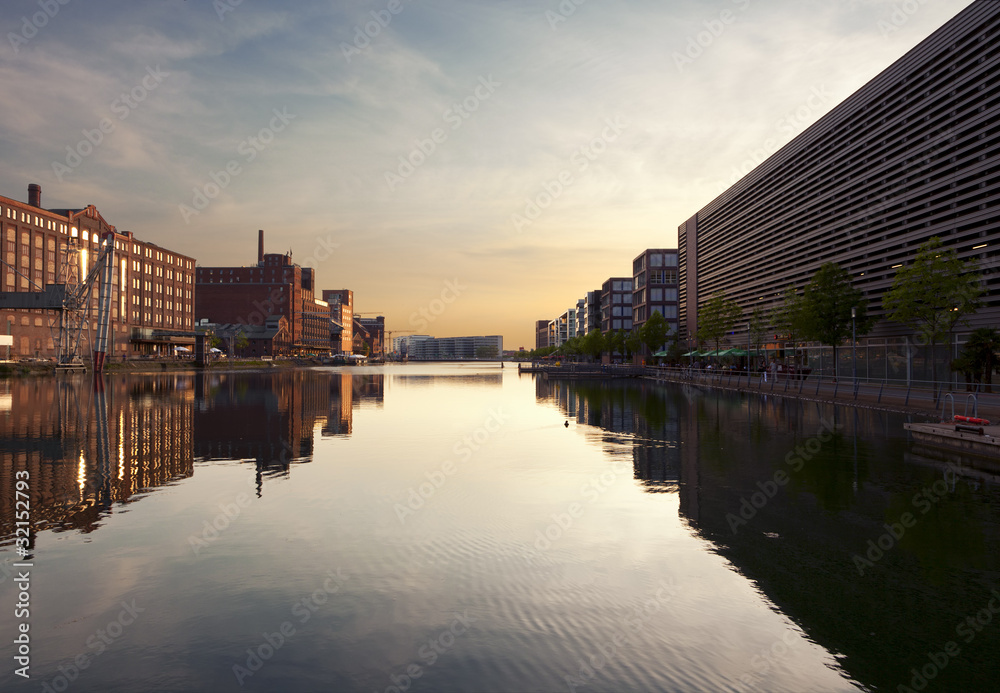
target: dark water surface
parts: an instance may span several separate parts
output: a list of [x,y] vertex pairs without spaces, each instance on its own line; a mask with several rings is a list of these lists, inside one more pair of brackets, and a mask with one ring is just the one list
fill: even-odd
[[[941,456],[907,441],[899,415],[634,382],[548,382],[494,366],[412,366],[107,377],[103,399],[85,378],[0,380],[0,691],[842,691],[861,690],[990,691],[1000,689],[1000,479],[987,462]],[[30,583],[17,582],[15,483],[27,471],[32,526]],[[25,623],[30,629],[30,681],[17,676],[14,643]],[[16,608],[27,583],[28,615]]]

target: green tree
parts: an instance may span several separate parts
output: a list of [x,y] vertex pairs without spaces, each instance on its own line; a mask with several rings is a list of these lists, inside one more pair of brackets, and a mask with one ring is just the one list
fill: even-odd
[[1000,334],[995,328],[979,328],[972,333],[963,348],[962,354],[958,360],[958,370],[972,376],[973,382],[985,384],[985,392],[992,392],[992,375],[1000,366]]
[[795,349],[798,339],[801,334],[804,320],[802,296],[798,295],[793,287],[786,287],[782,304],[773,310],[770,317],[775,328],[786,342],[792,342],[793,362],[797,366],[797,355]]
[[599,329],[595,329],[583,337],[581,341],[581,349],[584,354],[593,360],[599,360],[601,355],[606,349],[606,341],[604,336]]
[[625,347],[626,333],[622,330],[611,330],[605,337],[606,350],[612,354],[618,353],[624,355]]
[[977,263],[973,260],[965,262],[960,260],[953,249],[943,249],[941,239],[935,236],[920,246],[912,264],[901,268],[897,271],[892,287],[883,295],[883,305],[890,320],[912,326],[931,348],[932,379],[936,381],[935,347],[944,338],[950,339],[953,329],[981,306],[980,298],[984,290],[977,271]]
[[484,345],[484,346],[477,347],[475,353],[477,358],[482,359],[493,359],[497,357],[497,346],[488,346]]
[[249,347],[249,340],[243,330],[239,330],[236,335],[235,342],[235,348],[241,352]]
[[626,360],[631,361],[634,354],[641,350],[642,342],[638,332],[634,330],[627,331],[623,331],[625,335],[623,345],[624,343]]
[[801,330],[803,337],[833,347],[835,370],[837,362],[837,347],[845,339],[852,336],[852,307],[856,312],[853,325],[858,336],[866,334],[870,328],[872,321],[867,315],[866,304],[862,291],[852,286],[848,272],[835,263],[829,262],[823,264],[805,288],[801,301]]
[[697,336],[698,342],[711,342],[715,344],[715,351],[719,352],[721,341],[741,316],[742,311],[736,302],[725,298],[724,292],[718,290],[711,297],[705,307],[699,310]]
[[654,311],[638,331],[640,340],[649,350],[651,354],[654,354],[662,348],[666,343],[669,331],[669,325],[662,315],[659,311]]
[[[752,312],[749,321],[749,334],[750,348],[759,354],[769,328],[771,321],[768,311],[761,307],[755,307]],[[748,355],[748,363],[752,363],[753,355]]]

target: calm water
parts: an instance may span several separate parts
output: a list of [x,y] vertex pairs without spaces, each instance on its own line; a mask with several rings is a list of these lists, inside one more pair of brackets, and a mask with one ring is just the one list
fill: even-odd
[[[412,365],[370,369],[324,369],[262,373],[109,377],[102,398],[85,379],[0,381],[0,518],[0,691],[839,691],[866,690],[991,691],[1000,684],[1000,556],[999,476],[971,458],[945,460],[905,439],[901,416],[644,384],[541,381],[510,368]],[[17,471],[28,471],[31,521],[29,616],[17,613],[14,491]],[[23,622],[30,626],[30,681],[15,675],[14,641]]]

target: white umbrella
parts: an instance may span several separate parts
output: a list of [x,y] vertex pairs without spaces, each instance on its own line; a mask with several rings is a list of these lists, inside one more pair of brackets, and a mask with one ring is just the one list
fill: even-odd
[[222,351],[221,349],[217,348],[211,348],[210,351],[212,353],[221,353]]
[[187,348],[182,346],[177,346],[176,348],[175,346],[175,351],[184,352],[188,352],[191,350]]

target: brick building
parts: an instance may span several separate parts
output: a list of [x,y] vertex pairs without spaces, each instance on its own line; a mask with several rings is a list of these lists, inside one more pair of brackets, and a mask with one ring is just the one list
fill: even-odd
[[261,229],[258,238],[258,256],[256,265],[236,267],[197,267],[196,272],[197,298],[194,309],[198,320],[206,319],[211,323],[227,323],[263,326],[271,315],[281,315],[287,320],[290,342],[285,353],[295,355],[330,353],[330,308],[327,302],[315,297],[315,270],[294,264],[291,253],[283,254],[264,253],[264,235]]
[[338,290],[323,290],[322,294],[323,300],[329,303],[331,320],[335,323],[331,326],[331,339],[330,348],[332,354],[349,354],[353,353],[354,331],[353,298],[353,291],[346,289]]
[[[104,238],[112,239],[115,246],[108,354],[110,358],[156,353],[172,353],[172,346],[194,343],[194,258],[137,239],[130,231],[120,231],[106,221],[93,204],[80,209],[44,209],[41,205],[41,187],[30,184],[27,204],[0,195],[0,222],[3,251],[0,273],[3,294],[40,293],[49,285],[65,285],[70,292],[84,282],[99,256]],[[4,308],[8,300],[0,298],[0,333],[13,336],[12,358],[56,358],[60,331],[60,311],[52,307],[24,309]],[[97,304],[102,278],[99,273],[94,280],[89,300],[78,314],[65,313],[67,326],[81,330],[80,355],[89,357],[91,331],[96,329]]]
[[385,316],[379,316],[375,318],[354,318],[355,330],[354,349],[356,353],[364,353],[365,345],[368,349],[367,353],[372,357],[384,357]]

